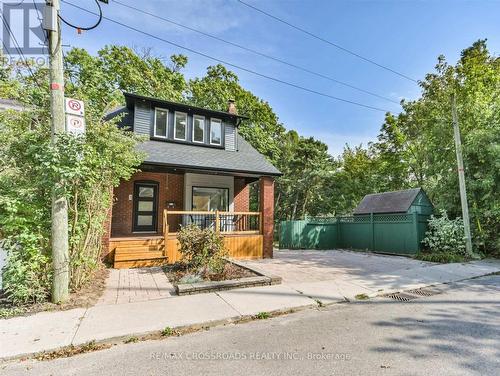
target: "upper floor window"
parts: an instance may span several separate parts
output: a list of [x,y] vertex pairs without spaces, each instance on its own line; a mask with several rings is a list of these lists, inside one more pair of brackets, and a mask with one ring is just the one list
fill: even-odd
[[155,108],[154,125],[154,136],[157,137],[165,138],[167,137],[168,125],[168,111],[167,109]]
[[222,134],[221,136],[222,130],[222,123],[220,119],[211,119],[210,126],[210,142],[211,144],[220,145],[222,144]]
[[174,139],[179,140],[186,140],[187,126],[187,114],[185,113],[179,112],[175,112],[174,125]]
[[203,143],[204,141],[205,129],[205,119],[203,116],[195,115],[193,117],[193,132],[192,134],[193,142]]

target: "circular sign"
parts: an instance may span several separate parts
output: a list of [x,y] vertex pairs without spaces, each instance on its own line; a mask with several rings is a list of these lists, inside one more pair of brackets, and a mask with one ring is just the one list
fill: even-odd
[[80,102],[79,102],[75,100],[69,100],[68,103],[69,108],[75,111],[79,111],[81,110],[81,106]]
[[81,120],[73,118],[73,119],[70,120],[70,125],[74,128],[82,128],[82,124]]

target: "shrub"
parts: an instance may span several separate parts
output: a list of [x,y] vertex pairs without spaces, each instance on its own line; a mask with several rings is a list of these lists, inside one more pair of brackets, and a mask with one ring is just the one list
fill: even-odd
[[442,210],[441,212],[441,216],[437,217],[433,215],[430,218],[428,223],[429,228],[423,241],[423,243],[431,254],[447,254],[449,259],[449,255],[455,255],[465,257],[470,257],[466,252],[463,222],[461,218],[449,219],[446,211]]
[[51,283],[52,272],[49,257],[41,252],[41,247],[38,246],[43,239],[35,234],[20,234],[19,236],[13,237],[6,240],[2,246],[7,252],[7,266],[3,272],[2,278],[4,292],[6,293],[12,303],[16,305],[21,305],[31,303],[37,303],[45,301],[49,295]]
[[228,255],[223,243],[223,237],[210,228],[202,229],[193,224],[182,227],[178,233],[177,238],[180,244],[180,251],[182,257],[181,261],[190,269],[198,270],[202,275],[206,275],[208,272],[221,273],[223,270],[225,262],[224,257]]
[[0,112],[0,239],[6,239],[5,249],[8,255],[8,262],[2,273],[7,298],[14,304],[40,302],[49,298],[52,274],[51,245],[51,191],[55,188],[59,194],[64,195],[68,204],[70,289],[74,291],[88,283],[100,263],[101,239],[108,210],[111,204],[111,188],[119,184],[120,179],[127,179],[141,162],[141,155],[134,149],[140,138],[130,132],[118,129],[114,123],[88,118],[86,134],[77,137],[67,134],[60,134],[55,144],[50,143],[49,115],[45,108],[34,111],[19,113],[10,111]]

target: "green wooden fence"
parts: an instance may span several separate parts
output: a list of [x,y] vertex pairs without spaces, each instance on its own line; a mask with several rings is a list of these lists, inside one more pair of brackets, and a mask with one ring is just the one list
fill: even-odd
[[311,218],[303,220],[281,222],[279,242],[280,248],[295,249],[328,249],[343,248],[367,250],[378,252],[400,254],[415,254],[421,247],[421,243],[427,230],[427,223],[429,216],[415,213],[409,214],[377,214],[343,217],[321,218]]

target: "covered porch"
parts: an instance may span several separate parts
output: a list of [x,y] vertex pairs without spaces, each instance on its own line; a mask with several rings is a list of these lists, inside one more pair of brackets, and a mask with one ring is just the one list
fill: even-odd
[[[215,173],[211,171],[190,171],[175,169],[163,169],[151,166],[143,166],[142,170],[114,189],[112,210],[109,214],[107,233],[103,240],[105,259],[116,268],[125,268],[155,266],[176,262],[180,260],[177,232],[183,225],[194,224],[203,228],[211,228],[223,236],[225,246],[231,257],[241,259],[272,258],[274,214],[274,179],[270,176],[259,176],[248,174]],[[255,196],[250,198],[250,184]]]

